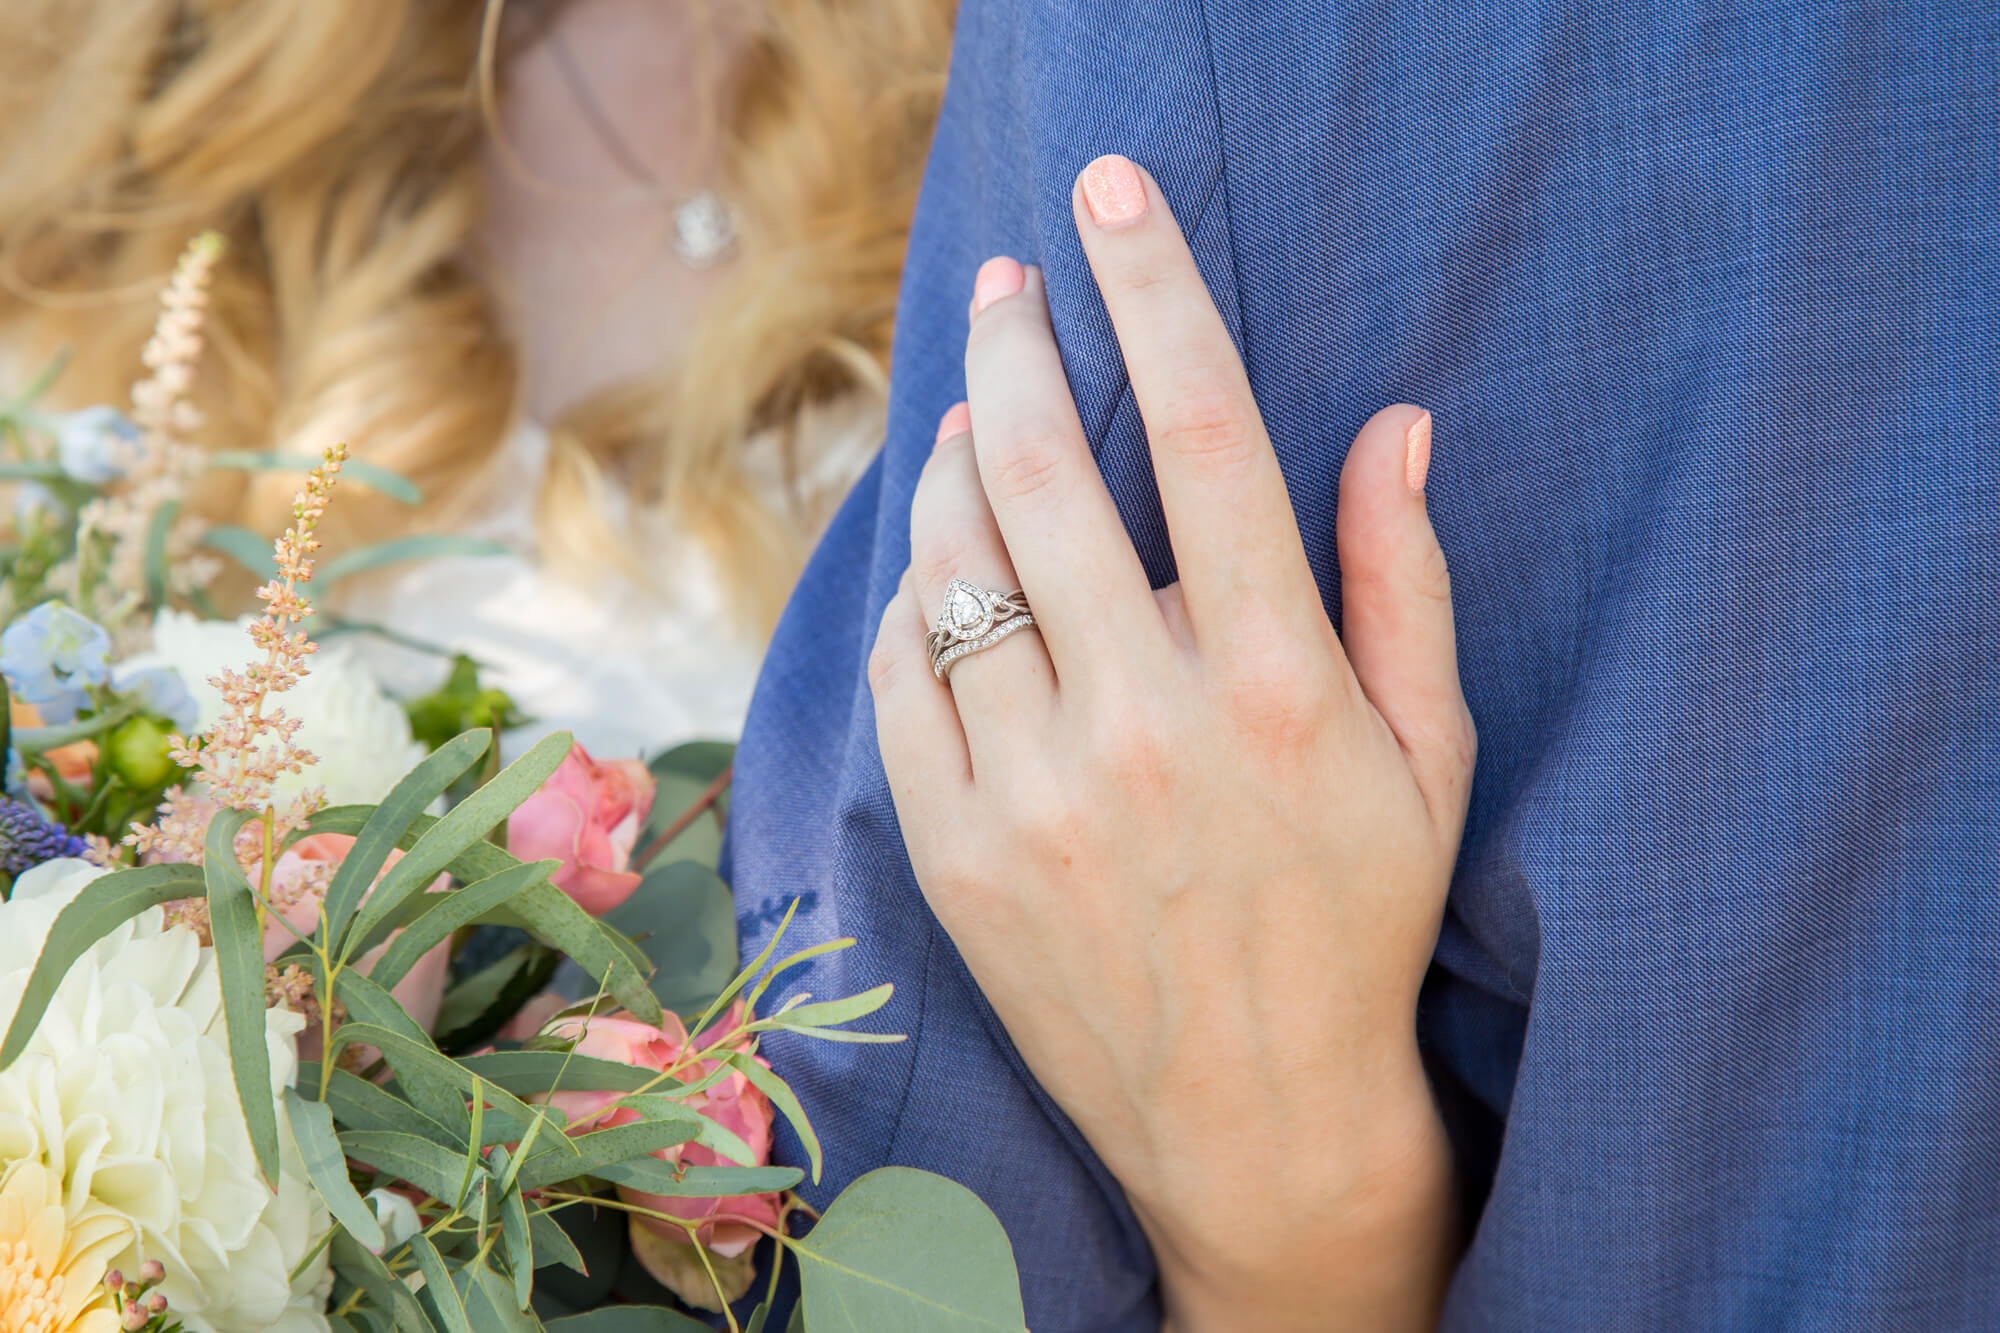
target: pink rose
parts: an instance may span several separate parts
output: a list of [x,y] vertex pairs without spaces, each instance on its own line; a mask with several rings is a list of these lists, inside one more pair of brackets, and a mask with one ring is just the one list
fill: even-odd
[[[267,963],[274,960],[298,938],[278,918],[308,937],[318,928],[321,905],[333,874],[355,841],[350,835],[326,833],[302,837],[283,852],[273,869],[271,887],[272,903],[280,909],[265,926],[264,952]],[[429,1032],[435,1024],[448,978],[450,946],[447,939],[427,951],[391,991],[413,1020]],[[365,976],[395,938],[394,934],[358,961],[358,968]],[[301,1035],[300,1059],[317,1059],[317,1029],[310,1029]],[[392,849],[383,869],[383,874],[403,856],[401,849]],[[448,877],[440,875],[428,889],[436,892],[448,885]],[[247,872],[255,883],[260,872],[254,864]]]
[[652,805],[656,781],[639,760],[595,761],[581,745],[576,745],[549,779],[508,818],[508,850],[524,861],[552,858],[563,862],[552,881],[592,915],[602,915],[623,903],[637,887],[642,876],[627,869],[636,839]]
[[[723,1260],[743,1259],[738,1268],[747,1288],[749,1252],[763,1233],[752,1222],[775,1230],[781,1223],[780,1195],[773,1193],[713,1199],[654,1196],[621,1186],[618,1193],[632,1204],[702,1224],[696,1234],[700,1243]],[[666,1069],[685,1051],[689,1037],[679,1019],[668,1013],[658,1029],[624,1014],[568,1020],[555,1031],[564,1037],[581,1030],[575,1053],[658,1071]],[[757,1165],[768,1164],[772,1144],[773,1106],[742,1072],[735,1071],[683,1103],[743,1139]],[[634,1249],[653,1276],[685,1298],[713,1309],[714,1291],[687,1284],[688,1275],[701,1269],[683,1262],[692,1255],[685,1230],[659,1220],[634,1215]],[[556,1092],[547,1098],[568,1116],[575,1133],[615,1127],[641,1118],[630,1107],[603,1111],[622,1095],[614,1092]],[[705,1146],[689,1142],[654,1152],[663,1161],[696,1165],[737,1165]],[[695,1061],[676,1071],[675,1077],[691,1082],[718,1068],[719,1060]],[[743,1007],[738,1004],[719,1030],[728,1031],[743,1019]],[[731,1049],[747,1049],[747,1041]]]

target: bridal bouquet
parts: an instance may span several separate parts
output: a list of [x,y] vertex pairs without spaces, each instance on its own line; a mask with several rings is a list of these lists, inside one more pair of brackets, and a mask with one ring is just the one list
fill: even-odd
[[[0,1327],[58,1333],[128,1330],[747,1330],[764,1333],[788,1262],[800,1291],[790,1328],[826,1333],[1024,1328],[1010,1245],[991,1211],[958,1184],[898,1167],[861,1176],[819,1216],[792,1192],[806,1173],[769,1161],[777,1116],[792,1124],[817,1180],[827,1151],[763,1051],[768,1042],[899,1040],[849,1027],[883,1007],[892,987],[827,999],[794,988],[841,939],[777,958],[777,941],[739,971],[732,902],[712,863],[728,787],[727,746],[689,745],[653,760],[602,763],[558,732],[500,767],[496,731],[522,721],[464,660],[437,694],[399,706],[340,643],[314,642],[313,579],[439,548],[395,542],[317,564],[317,525],[340,476],[396,492],[408,484],[330,450],[306,471],[289,526],[265,554],[246,533],[201,525],[186,504],[205,467],[297,467],[286,455],[210,456],[186,442],[198,422],[186,402],[215,242],[192,245],[171,283],[131,413],[41,414],[32,391],[0,410],[16,504],[12,543],[0,553],[0,667],[8,692],[0,847]],[[223,620],[208,602],[220,556],[259,568],[262,618]]]

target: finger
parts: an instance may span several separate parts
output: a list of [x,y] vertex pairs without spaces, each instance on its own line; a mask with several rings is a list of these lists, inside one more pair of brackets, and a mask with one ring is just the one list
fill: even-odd
[[1061,679],[1074,682],[1105,664],[1125,660],[1163,637],[1163,626],[1153,607],[1148,580],[1084,437],[1054,338],[1040,271],[1003,258],[989,261],[979,273],[966,361],[974,450],[986,494]]
[[971,789],[970,759],[957,711],[945,686],[934,678],[921,646],[927,628],[910,572],[906,570],[898,590],[885,608],[868,666],[881,757],[906,840],[916,839],[947,822],[945,817]]
[[[972,435],[960,430],[938,441],[920,477],[912,500],[911,547],[915,589],[927,626],[936,621],[952,579],[961,579],[979,588],[1007,592],[1021,585],[979,481]],[[1044,715],[1053,705],[1057,677],[1035,629],[1027,628],[951,664],[949,681],[975,768],[1009,738],[1019,739],[1026,724]],[[954,427],[962,418],[948,414],[942,429]],[[922,634],[912,642],[912,651],[923,652]]]
[[1423,490],[1430,456],[1432,421],[1423,409],[1401,403],[1379,411],[1362,427],[1342,469],[1336,527],[1342,582],[1343,637],[1348,658],[1365,695],[1396,736],[1440,834],[1455,846],[1463,824],[1477,742],[1458,676],[1450,584],[1445,559],[1427,515]]
[[[1125,158],[1107,155],[1086,168],[1075,185],[1073,203],[1080,236],[1116,331],[1151,448],[1156,479],[1187,604],[1198,640],[1235,641],[1258,615],[1289,633],[1300,634],[1301,610],[1319,604],[1280,467],[1255,404],[1239,355],[1157,184]],[[1249,652],[1269,651],[1269,640],[1248,643]]]

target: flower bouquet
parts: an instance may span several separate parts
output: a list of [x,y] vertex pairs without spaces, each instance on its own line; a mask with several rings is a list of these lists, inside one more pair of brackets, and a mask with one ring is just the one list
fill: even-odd
[[[728,784],[728,746],[686,745],[646,764],[599,762],[558,732],[500,766],[497,732],[523,721],[463,660],[436,694],[398,706],[341,645],[314,642],[339,625],[310,607],[319,521],[340,475],[393,491],[408,484],[330,450],[313,464],[270,556],[190,515],[191,484],[217,460],[185,442],[198,421],[186,404],[214,241],[192,245],[171,283],[132,413],[39,414],[31,392],[0,411],[17,498],[13,544],[0,554],[0,668],[8,687],[6,794],[0,803],[0,1327],[69,1333],[127,1330],[778,1330],[782,1274],[797,1274],[790,1330],[1023,1329],[1018,1281],[1006,1235],[980,1200],[948,1179],[894,1167],[860,1177],[819,1216],[792,1192],[826,1153],[764,1048],[786,1041],[898,1041],[851,1027],[889,1002],[890,985],[841,999],[789,993],[840,940],[737,967],[734,909],[713,865]],[[258,567],[263,616],[240,623],[217,617],[206,592],[219,557]],[[326,571],[424,554],[421,538],[326,561]],[[770,1162],[777,1116],[804,1144],[805,1169]],[[220,459],[219,466],[297,466],[272,455]]]

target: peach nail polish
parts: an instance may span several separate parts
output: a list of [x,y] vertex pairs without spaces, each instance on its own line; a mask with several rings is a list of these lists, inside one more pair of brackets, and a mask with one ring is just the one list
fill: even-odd
[[1025,273],[1021,263],[1009,257],[1002,256],[990,259],[980,268],[975,280],[972,313],[975,317],[995,301],[1017,294],[1022,291],[1025,283]]
[[1408,427],[1406,434],[1406,484],[1411,492],[1421,494],[1424,490],[1430,459],[1432,440],[1432,416],[1427,410]]
[[954,436],[970,432],[972,423],[968,403],[960,402],[949,409],[940,422],[933,447]]
[[1082,174],[1082,187],[1086,203],[1093,219],[1100,228],[1113,228],[1129,224],[1144,215],[1148,207],[1145,185],[1135,166],[1123,156],[1106,155],[1091,163]]

